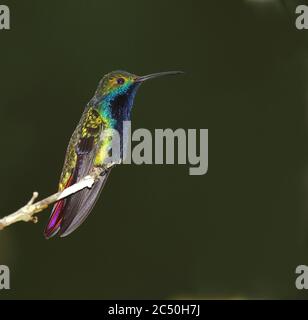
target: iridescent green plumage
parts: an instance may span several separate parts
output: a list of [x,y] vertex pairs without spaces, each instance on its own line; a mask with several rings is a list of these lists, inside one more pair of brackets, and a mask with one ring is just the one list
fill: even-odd
[[91,139],[93,136],[93,143],[96,144],[103,124],[103,119],[101,115],[92,107],[86,109],[77,127],[72,136],[68,147],[63,169],[60,180],[59,187],[59,191],[62,191],[65,187],[76,166],[77,162],[77,154],[76,147],[85,139]]

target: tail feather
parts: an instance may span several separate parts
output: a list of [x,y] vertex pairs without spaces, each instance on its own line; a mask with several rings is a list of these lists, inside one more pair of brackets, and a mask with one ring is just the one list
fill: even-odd
[[51,214],[49,222],[44,231],[44,234],[47,239],[52,237],[53,236],[59,231],[61,222],[62,222],[63,217],[61,213],[62,210],[65,205],[65,199],[61,200],[55,204]]
[[[63,218],[63,210],[65,207],[67,199],[64,199],[59,201],[54,205],[47,225],[45,228],[44,232],[44,236],[48,239],[52,237],[60,230],[60,226]],[[76,179],[72,175],[68,180],[65,187],[66,188],[73,184]]]

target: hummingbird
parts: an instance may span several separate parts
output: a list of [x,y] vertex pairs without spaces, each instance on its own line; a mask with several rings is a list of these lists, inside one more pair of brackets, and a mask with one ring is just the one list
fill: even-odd
[[131,121],[131,113],[136,93],[141,84],[150,79],[156,78],[161,76],[178,74],[184,72],[178,71],[172,71],[156,73],[143,76],[139,76],[123,71],[114,71],[103,76],[100,81],[93,97],[87,104],[79,122],[71,137],[67,149],[64,163],[59,183],[58,190],[62,191],[70,186],[74,184],[97,168],[103,169],[101,174],[94,184],[91,189],[86,188],[59,201],[53,207],[49,220],[45,229],[44,234],[47,239],[57,234],[61,237],[67,236],[79,227],[89,215],[93,208],[100,194],[113,167],[122,162],[125,155],[123,152],[125,141],[121,141],[121,149],[120,160],[106,165],[105,159],[110,156],[111,139],[102,133],[108,129],[116,130],[121,138],[123,130],[123,121]]

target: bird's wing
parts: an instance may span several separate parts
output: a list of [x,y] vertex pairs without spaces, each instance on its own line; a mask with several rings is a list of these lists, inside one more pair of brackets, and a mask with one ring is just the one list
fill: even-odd
[[[61,191],[77,182],[82,178],[89,174],[92,168],[96,151],[97,141],[103,126],[103,122],[99,113],[94,108],[89,108],[83,115],[81,120],[74,133],[70,141],[59,185],[59,190]],[[110,170],[103,172],[103,173],[95,183],[91,189],[84,189],[56,203],[53,209],[44,233],[47,239],[58,233],[62,236],[66,236],[73,231],[84,221],[91,211],[104,185]]]
[[68,198],[65,208],[65,214],[62,221],[59,232],[60,236],[63,237],[67,236],[80,226],[88,216],[92,210],[103,188],[108,176],[110,172],[110,169],[108,169],[100,176],[91,189],[86,188]]

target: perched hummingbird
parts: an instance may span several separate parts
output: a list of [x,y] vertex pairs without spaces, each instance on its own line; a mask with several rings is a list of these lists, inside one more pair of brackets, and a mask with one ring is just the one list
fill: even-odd
[[[105,161],[108,156],[111,145],[111,139],[104,137],[103,131],[107,129],[115,129],[122,137],[123,125],[123,121],[130,121],[132,108],[135,95],[140,85],[146,80],[155,78],[160,76],[177,74],[182,72],[176,71],[164,72],[152,74],[145,76],[137,76],[124,71],[113,71],[102,78],[93,97],[86,106],[80,121],[71,137],[67,150],[64,164],[59,184],[59,191],[63,191],[64,189],[77,182],[82,178],[89,174],[98,167],[104,169],[102,173],[91,189],[84,189],[56,203],[53,208],[47,225],[44,232],[45,237],[49,238],[53,236],[57,233],[62,237],[67,236],[80,226],[87,217],[93,208],[98,198],[112,167],[119,162],[106,165]],[[121,141],[121,150],[120,163],[125,155],[122,152],[125,141]]]

